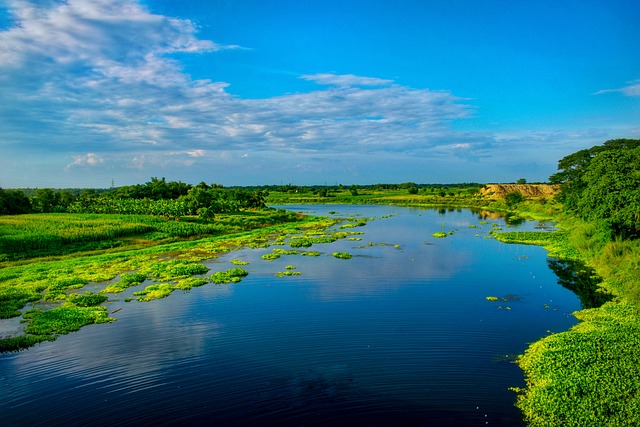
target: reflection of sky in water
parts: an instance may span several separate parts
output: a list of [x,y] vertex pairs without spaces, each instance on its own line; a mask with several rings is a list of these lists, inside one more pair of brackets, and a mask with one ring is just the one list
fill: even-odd
[[[319,425],[353,422],[370,423],[428,420],[428,425],[517,424],[519,415],[513,407],[514,394],[507,387],[523,385],[522,374],[514,364],[501,362],[497,355],[519,353],[548,330],[566,330],[575,320],[567,314],[580,307],[574,295],[557,285],[541,247],[508,245],[484,237],[498,220],[482,225],[478,216],[467,211],[439,213],[435,211],[380,206],[314,206],[318,215],[334,210],[341,216],[363,211],[362,217],[376,217],[365,226],[348,230],[364,232],[361,241],[342,240],[300,249],[322,251],[320,258],[286,254],[271,262],[260,258],[280,246],[229,253],[209,263],[210,273],[233,268],[230,259],[248,260],[249,275],[240,284],[208,285],[184,293],[178,290],[167,299],[145,303],[117,301],[108,306],[118,319],[114,324],[92,326],[21,353],[0,356],[0,402],[6,420],[33,425],[44,422],[66,424],[153,422],[157,424],[196,422],[240,425],[242,421],[265,425],[278,421]],[[518,295],[513,301],[496,303],[485,300],[488,295],[502,296]],[[275,277],[289,265],[294,266],[301,276]],[[347,261],[332,257],[334,251],[348,251],[355,257]],[[432,232],[455,231],[444,240],[431,237]]]

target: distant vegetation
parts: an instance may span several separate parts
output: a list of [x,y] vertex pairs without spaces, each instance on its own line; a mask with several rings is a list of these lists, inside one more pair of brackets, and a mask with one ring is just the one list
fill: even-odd
[[203,182],[195,186],[179,182],[168,182],[164,179],[154,178],[142,185],[126,186],[104,192],[88,190],[78,194],[69,190],[38,189],[31,191],[9,190],[0,190],[0,214],[5,215],[31,213],[84,213],[150,215],[159,216],[169,219],[178,219],[183,216],[199,216],[204,219],[210,219],[217,213],[233,212],[242,209],[265,209],[265,200],[268,192],[258,189],[252,190],[241,188],[232,188],[228,189],[216,184],[209,185]]

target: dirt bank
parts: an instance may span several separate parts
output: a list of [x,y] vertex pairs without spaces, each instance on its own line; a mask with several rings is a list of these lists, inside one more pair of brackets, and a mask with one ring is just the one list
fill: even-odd
[[558,193],[560,188],[559,185],[543,184],[487,184],[480,190],[481,196],[493,199],[499,199],[503,198],[508,194],[515,191],[519,192],[526,198],[549,198],[554,196]]

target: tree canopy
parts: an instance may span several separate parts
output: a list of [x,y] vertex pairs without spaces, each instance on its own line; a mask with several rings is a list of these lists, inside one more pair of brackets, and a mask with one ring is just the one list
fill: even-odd
[[596,146],[568,155],[559,161],[558,172],[550,177],[550,182],[562,184],[559,199],[567,209],[575,211],[582,218],[600,223],[610,230],[613,235],[628,238],[636,238],[640,236],[640,139],[615,139],[607,141],[601,146]]

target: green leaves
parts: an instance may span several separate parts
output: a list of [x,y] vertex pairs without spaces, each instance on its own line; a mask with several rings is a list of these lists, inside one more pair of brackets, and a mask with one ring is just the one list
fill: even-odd
[[628,139],[607,140],[603,146],[595,146],[589,149],[576,152],[560,160],[558,168],[559,172],[550,177],[550,182],[563,184],[559,197],[566,209],[573,210],[584,219],[600,222],[604,226],[610,229],[613,235],[625,238],[635,238],[640,236],[640,140]]

